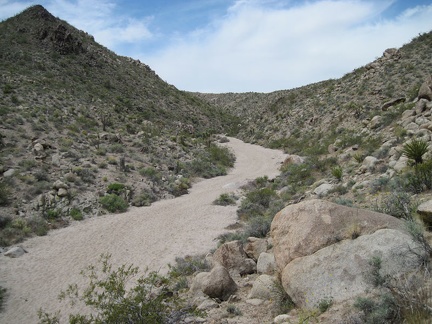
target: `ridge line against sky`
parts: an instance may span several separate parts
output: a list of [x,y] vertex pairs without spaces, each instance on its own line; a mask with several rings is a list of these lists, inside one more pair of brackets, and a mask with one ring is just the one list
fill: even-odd
[[419,35],[432,30],[432,0],[311,0],[307,1],[291,0],[144,0],[42,0],[38,1],[18,0],[0,0],[0,19],[4,20],[35,4],[41,4],[54,15],[94,36],[95,40],[118,54],[138,59],[147,64],[164,80],[182,90],[213,93],[228,92],[267,92],[297,87],[332,78],[337,78],[380,57],[385,49],[392,47],[400,47]]

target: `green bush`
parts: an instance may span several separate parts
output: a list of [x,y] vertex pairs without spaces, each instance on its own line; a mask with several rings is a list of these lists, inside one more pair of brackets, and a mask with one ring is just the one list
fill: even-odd
[[418,202],[412,200],[412,196],[406,192],[397,191],[393,191],[387,195],[382,198],[380,202],[379,201],[375,207],[375,210],[382,213],[391,215],[395,217],[409,220],[413,218],[418,206]]
[[77,221],[82,220],[83,220],[83,215],[81,211],[77,208],[71,208],[70,212],[69,213],[72,218],[73,219]]
[[125,212],[128,208],[128,203],[121,197],[115,194],[109,194],[100,198],[100,202],[103,207],[107,210],[112,213],[121,212]]
[[326,312],[333,304],[333,299],[330,297],[326,297],[328,298],[324,298],[319,301],[318,306],[319,311],[322,313]]
[[[90,266],[80,273],[89,281],[87,287],[82,290],[75,284],[70,284],[67,289],[60,294],[60,300],[69,300],[72,307],[85,305],[92,310],[90,315],[79,313],[69,314],[69,323],[140,323],[157,324],[166,322],[171,309],[169,305],[174,305],[169,294],[163,294],[164,289],[160,289],[165,279],[152,272],[148,276],[135,279],[139,271],[138,267],[123,265],[114,270],[110,262],[110,255],[102,255],[99,261],[99,266]],[[52,324],[59,323],[59,313],[51,314],[41,309],[37,312],[41,323]],[[132,288],[128,288],[132,280],[137,283]]]
[[135,206],[139,207],[146,206],[150,206],[152,202],[156,201],[157,197],[150,191],[145,191],[143,190],[142,192],[134,196],[132,201],[132,205]]
[[337,166],[333,168],[332,168],[331,172],[333,176],[334,177],[339,181],[341,181],[343,176],[343,170],[341,166]]
[[409,190],[414,193],[420,193],[432,189],[432,160],[428,159],[422,163],[419,163],[414,166],[413,170],[408,171],[405,177],[407,181],[406,185]]
[[215,205],[226,206],[230,205],[234,205],[236,204],[236,200],[234,196],[232,194],[222,193],[214,202]]
[[162,179],[162,176],[158,170],[157,170],[153,167],[148,167],[146,168],[142,168],[137,172],[139,172],[141,176],[145,176],[146,177],[153,182],[158,183],[160,183]]
[[210,265],[205,258],[205,255],[195,255],[197,256],[176,257],[175,262],[175,266],[169,265],[169,276],[175,278],[183,276],[189,276],[197,272],[204,272],[210,270],[211,266]]
[[8,205],[10,201],[10,197],[11,193],[10,186],[5,182],[0,182],[0,206],[6,206]]
[[401,153],[408,157],[410,159],[414,160],[415,164],[421,164],[423,161],[423,157],[428,151],[428,144],[427,142],[423,140],[414,139],[410,142],[405,144],[402,149]]
[[110,194],[115,194],[119,195],[120,193],[124,191],[125,187],[125,185],[120,183],[112,183],[108,185],[107,192]]
[[363,319],[364,323],[369,324],[397,323],[399,319],[400,321],[398,308],[392,295],[388,294],[384,294],[380,296],[378,301],[368,298],[362,297],[358,297],[355,302],[353,306],[363,312]]
[[4,288],[0,286],[0,313],[3,309],[4,304],[6,297],[6,291],[8,291]]

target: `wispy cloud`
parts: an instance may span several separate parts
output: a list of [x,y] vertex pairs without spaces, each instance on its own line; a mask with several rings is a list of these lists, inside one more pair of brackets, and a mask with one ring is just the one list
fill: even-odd
[[292,6],[266,6],[263,1],[237,1],[228,11],[226,16],[196,33],[191,33],[171,43],[156,55],[142,55],[141,59],[149,64],[165,79],[179,88],[194,91],[224,92],[229,91],[270,91],[290,88],[330,78],[338,77],[372,60],[389,47],[400,46],[421,32],[427,31],[432,28],[432,5],[410,10],[393,19],[383,18],[385,11],[394,1],[327,1],[306,2]]

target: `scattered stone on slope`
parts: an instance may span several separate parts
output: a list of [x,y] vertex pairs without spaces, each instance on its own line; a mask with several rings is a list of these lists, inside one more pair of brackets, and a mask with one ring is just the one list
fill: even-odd
[[429,101],[432,101],[432,76],[429,76],[426,81],[423,82],[419,90],[418,94],[418,98],[421,99],[425,99]]
[[278,294],[277,285],[275,278],[269,275],[263,274],[258,277],[254,282],[251,290],[248,296],[248,299],[258,299],[267,300],[276,299]]
[[23,248],[19,246],[15,246],[11,248],[6,252],[5,251],[4,255],[9,257],[12,258],[16,258],[21,256],[28,252]]
[[381,110],[384,111],[386,111],[391,107],[401,103],[405,102],[406,98],[404,97],[401,97],[394,99],[385,103],[381,106]]
[[233,241],[224,244],[219,247],[213,255],[213,260],[223,266],[230,271],[236,272],[241,275],[254,273],[256,270],[256,263],[252,259],[248,258],[246,254],[240,241]]
[[378,159],[372,156],[368,156],[366,157],[365,157],[361,166],[360,169],[361,172],[365,172],[374,170],[375,167],[378,162]]
[[276,269],[276,263],[274,255],[275,254],[264,252],[260,254],[260,255],[257,262],[257,273],[260,274],[266,274],[271,275],[275,273]]
[[322,200],[314,199],[301,202],[297,204],[288,206],[276,214],[271,225],[271,236],[273,240],[273,252],[279,269],[283,270],[288,263],[297,258],[309,255],[323,248],[341,240],[372,233],[382,228],[399,229],[403,228],[403,222],[395,217],[367,210],[352,208]]
[[216,298],[224,301],[229,299],[229,297],[237,291],[237,285],[231,277],[227,269],[221,265],[217,265],[209,272],[198,273],[195,277],[192,284],[190,289],[192,293],[202,292],[203,293],[211,298]]
[[374,257],[379,257],[383,263],[380,272],[382,276],[388,275],[393,276],[411,272],[419,267],[417,256],[410,249],[417,249],[410,236],[398,230],[390,229],[381,229],[372,234],[362,236],[354,240],[345,240],[339,243],[323,248],[308,256],[296,258],[286,265],[282,273],[282,284],[285,290],[293,300],[295,304],[304,307],[316,307],[320,300],[331,297],[336,302],[350,300],[373,289],[372,281],[368,276],[372,269],[370,261]]
[[329,183],[324,183],[318,186],[318,187],[314,189],[313,193],[319,197],[323,197],[327,196],[330,191],[334,188],[334,185]]

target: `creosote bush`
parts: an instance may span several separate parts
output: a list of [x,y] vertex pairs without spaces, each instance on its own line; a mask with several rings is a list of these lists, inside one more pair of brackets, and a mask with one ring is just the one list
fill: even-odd
[[[88,315],[77,313],[69,314],[69,323],[141,323],[156,324],[163,323],[167,319],[171,309],[175,304],[169,294],[164,294],[162,288],[166,279],[153,272],[144,277],[137,277],[139,269],[131,265],[123,265],[116,269],[110,264],[110,254],[105,254],[100,257],[98,266],[91,265],[80,274],[87,279],[88,285],[83,289],[76,284],[70,284],[67,289],[60,294],[59,299],[69,301],[73,309],[75,305],[85,305],[92,309],[92,313]],[[60,313],[50,314],[41,309],[38,312],[40,323],[52,324],[59,323]],[[127,288],[132,280],[135,284],[131,288]]]
[[236,203],[236,198],[231,194],[226,193],[222,193],[214,202],[215,205],[226,206],[231,205],[235,205]]
[[100,198],[100,202],[103,207],[107,210],[112,213],[121,212],[125,212],[128,208],[128,203],[121,197],[115,194],[109,194]]

